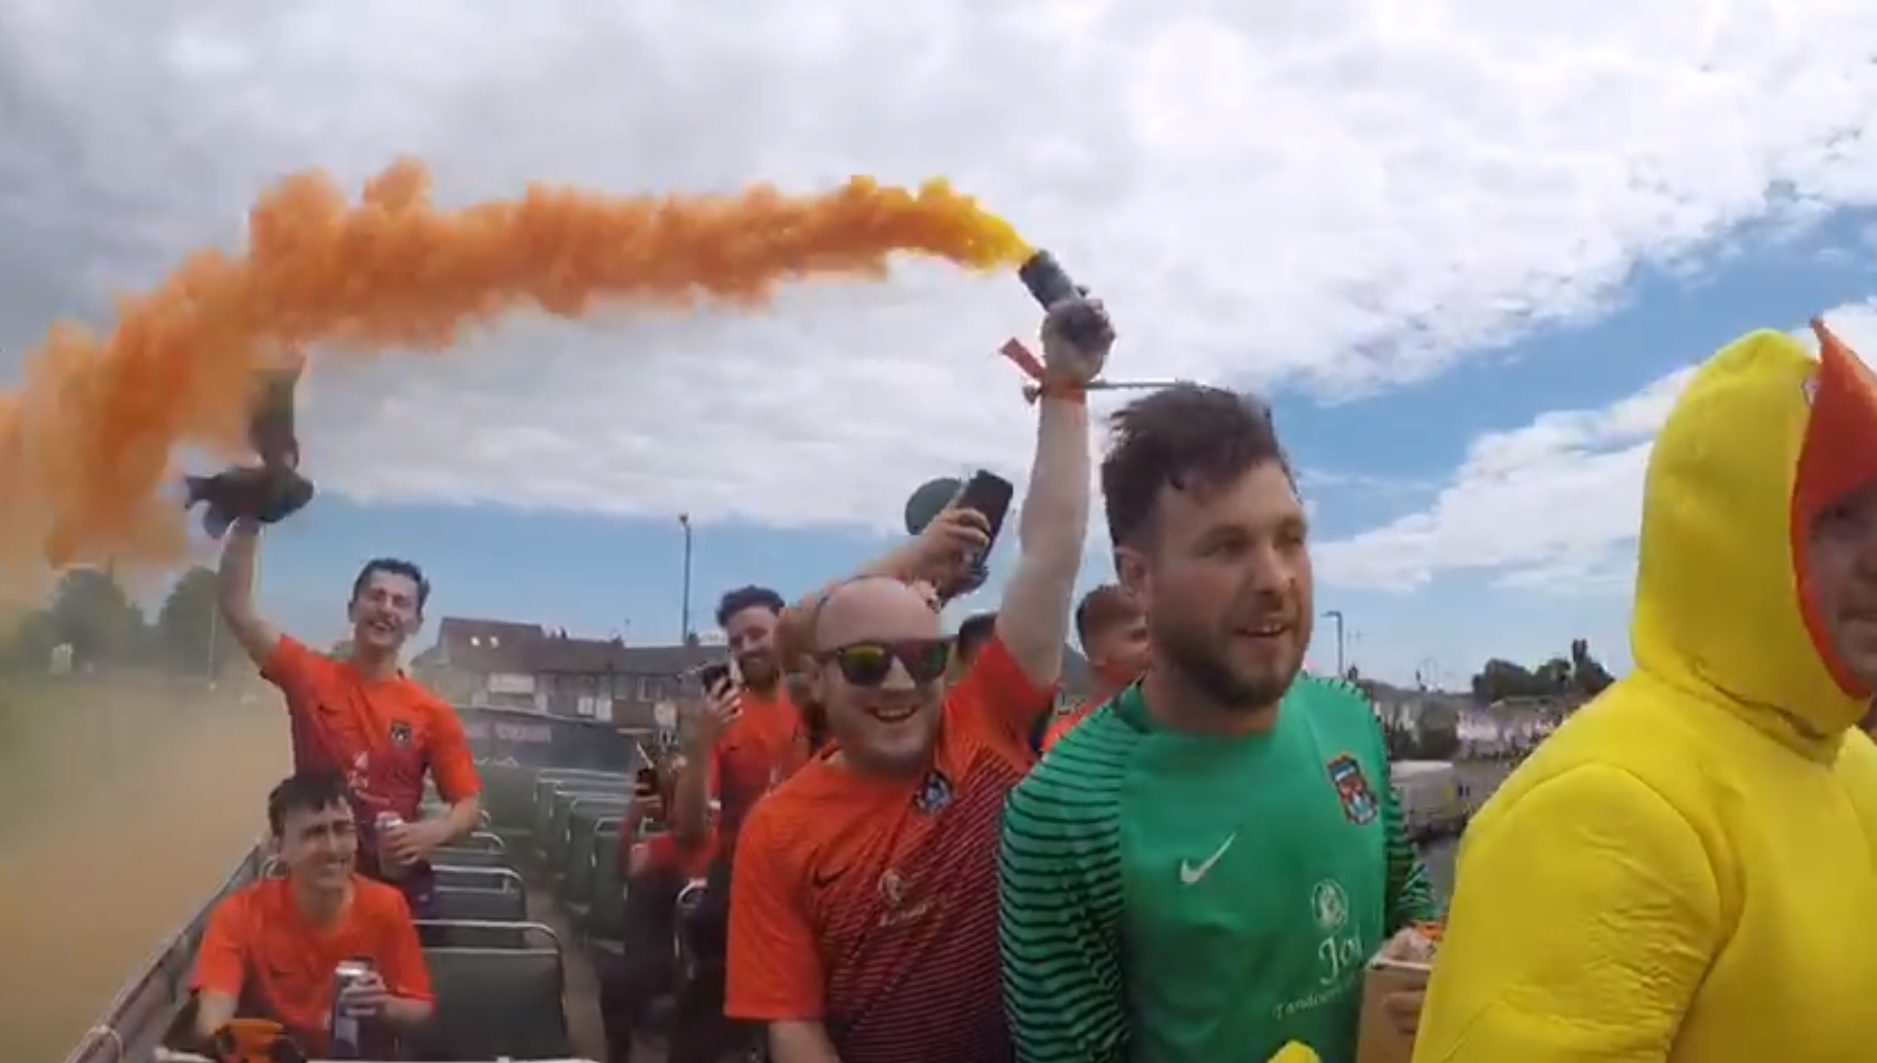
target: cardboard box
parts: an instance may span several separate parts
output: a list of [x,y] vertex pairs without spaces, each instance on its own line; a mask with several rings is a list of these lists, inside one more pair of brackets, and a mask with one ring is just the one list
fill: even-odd
[[1370,962],[1365,973],[1358,1037],[1357,1063],[1411,1063],[1414,1039],[1400,1032],[1382,1002],[1390,994],[1406,991],[1424,991],[1432,970],[1432,965],[1376,957]]

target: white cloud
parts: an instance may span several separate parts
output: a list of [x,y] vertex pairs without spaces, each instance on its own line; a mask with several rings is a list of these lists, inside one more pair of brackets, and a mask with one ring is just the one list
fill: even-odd
[[[833,0],[505,4],[332,0],[316,5],[0,0],[0,95],[9,124],[0,140],[0,348],[19,349],[54,312],[96,310],[105,287],[150,281],[192,245],[231,238],[252,194],[281,172],[320,164],[353,181],[403,152],[428,158],[452,201],[511,193],[533,177],[618,190],[720,190],[763,179],[807,189],[862,171],[900,182],[944,174],[1012,218],[1108,296],[1124,335],[1116,375],[1294,383],[1339,394],[1425,376],[1541,320],[1593,314],[1639,260],[1681,261],[1744,220],[1877,200],[1877,139],[1852,136],[1877,109],[1877,21],[1855,0],[1386,3],[1330,0],[1224,5],[1198,0],[867,5]],[[465,501],[788,523],[849,520],[890,525],[908,488],[928,474],[982,463],[1008,470],[1027,455],[1028,417],[993,347],[1035,320],[1015,286],[916,268],[887,286],[799,288],[763,318],[702,314],[574,327],[526,320],[450,355],[322,374],[308,423],[310,467],[328,488],[366,499]],[[1476,454],[1478,483],[1503,482],[1508,463],[1534,463],[1573,490],[1629,485],[1657,394],[1626,415],[1580,414],[1511,434]],[[1620,519],[1561,513],[1530,557],[1496,547],[1505,564],[1530,566],[1615,533]],[[1402,541],[1472,542],[1447,529],[1529,516],[1455,515],[1466,494]],[[1421,546],[1422,567],[1438,566],[1448,547]]]
[[[1474,440],[1463,463],[1426,509],[1315,549],[1323,580],[1342,586],[1402,590],[1421,586],[1442,571],[1474,570],[1492,573],[1499,585],[1566,595],[1628,590],[1631,585],[1646,462],[1652,441],[1694,368],[1692,364],[1665,375],[1638,392],[1599,410],[1552,411],[1517,429],[1489,432]],[[1877,352],[1877,300],[1841,307],[1825,315],[1839,336],[1860,353]]]

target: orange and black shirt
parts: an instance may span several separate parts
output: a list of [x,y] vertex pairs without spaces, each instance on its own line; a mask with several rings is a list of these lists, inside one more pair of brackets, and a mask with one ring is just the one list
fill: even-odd
[[[295,639],[283,635],[262,668],[262,676],[282,691],[289,711],[295,771],[326,770],[344,774],[351,792],[361,834],[360,865],[368,874],[377,875],[375,818],[388,810],[409,822],[417,820],[427,772],[434,776],[439,794],[451,804],[477,795],[482,787],[460,720],[451,707],[420,684],[401,674],[381,681],[365,675],[348,661],[318,653]],[[405,876],[399,883],[418,905],[428,886],[425,875]]]
[[743,826],[733,873],[726,1014],[755,1021],[820,1020],[846,1063],[1008,1063],[1013,1053],[1003,1010],[998,956],[996,858],[999,822],[1005,797],[1035,761],[1030,741],[1036,719],[1051,706],[1054,692],[1033,683],[995,637],[980,652],[966,677],[947,692],[933,766],[922,778],[904,780],[863,777],[829,755],[813,761],[754,808]]
[[1051,719],[1042,735],[1039,752],[1046,752],[1059,740],[1083,720],[1102,702],[1094,700],[1089,700],[1076,705]]
[[773,698],[748,690],[743,691],[740,714],[726,725],[716,741],[710,763],[710,790],[719,802],[717,832],[720,850],[729,855],[734,849],[740,828],[756,802],[793,774],[809,758],[807,737],[799,712],[780,687]]
[[310,924],[299,911],[287,879],[263,879],[228,896],[212,913],[197,953],[192,989],[222,992],[238,999],[239,1015],[278,1021],[309,1055],[320,1056],[327,1050],[337,964],[359,957],[370,961],[394,997],[415,1000],[432,1000],[431,984],[408,907],[398,889],[355,875],[351,900],[335,925],[323,928]]
[[658,834],[636,844],[634,848],[643,854],[643,871],[659,875],[673,875],[687,880],[704,877],[719,848],[717,833],[714,826],[704,841],[696,845],[686,846],[679,842],[675,834],[668,832]]

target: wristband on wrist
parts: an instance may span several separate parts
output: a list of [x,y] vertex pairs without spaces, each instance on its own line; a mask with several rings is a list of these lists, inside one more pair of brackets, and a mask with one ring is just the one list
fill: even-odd
[[1016,365],[1032,382],[1024,386],[1023,393],[1027,402],[1033,405],[1044,398],[1086,405],[1088,387],[1084,384],[1068,381],[1050,380],[1042,362],[1019,340],[1012,338],[1001,347],[999,353]]

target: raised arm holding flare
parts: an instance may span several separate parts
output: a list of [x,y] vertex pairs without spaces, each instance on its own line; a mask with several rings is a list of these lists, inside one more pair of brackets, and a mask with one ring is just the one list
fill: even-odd
[[998,818],[1008,793],[1034,761],[1030,733],[1052,702],[1087,516],[1089,484],[1085,411],[1076,387],[1094,376],[1112,338],[1104,326],[1093,350],[1078,351],[1056,337],[1060,316],[1091,305],[1080,301],[1052,308],[1043,336],[1054,379],[1045,382],[1035,465],[1020,519],[1021,553],[991,633],[961,681],[945,687],[949,648],[934,610],[909,581],[923,578],[940,585],[983,544],[982,519],[957,509],[941,515],[913,544],[813,598],[797,618],[797,646],[807,646],[836,752],[814,760],[756,806],[745,824],[734,868],[727,1009],[732,1016],[766,1024],[774,1063],[1010,1063],[1011,1049],[998,980],[995,843]]
[[[431,587],[418,567],[407,561],[383,557],[367,562],[354,581],[346,609],[352,625],[351,655],[341,660],[315,651],[265,620],[254,605],[253,590],[259,526],[243,518],[228,531],[218,574],[218,601],[224,621],[267,680],[282,691],[289,712],[295,770],[331,770],[345,777],[363,840],[360,870],[399,886],[419,919],[431,913],[435,883],[427,862],[433,850],[473,831],[480,819],[480,782],[462,726],[453,709],[400,670],[399,654],[406,641],[419,629]],[[446,816],[423,821],[419,813],[426,772],[434,776],[439,793],[451,806]],[[378,816],[393,812],[404,825],[379,835]]]

